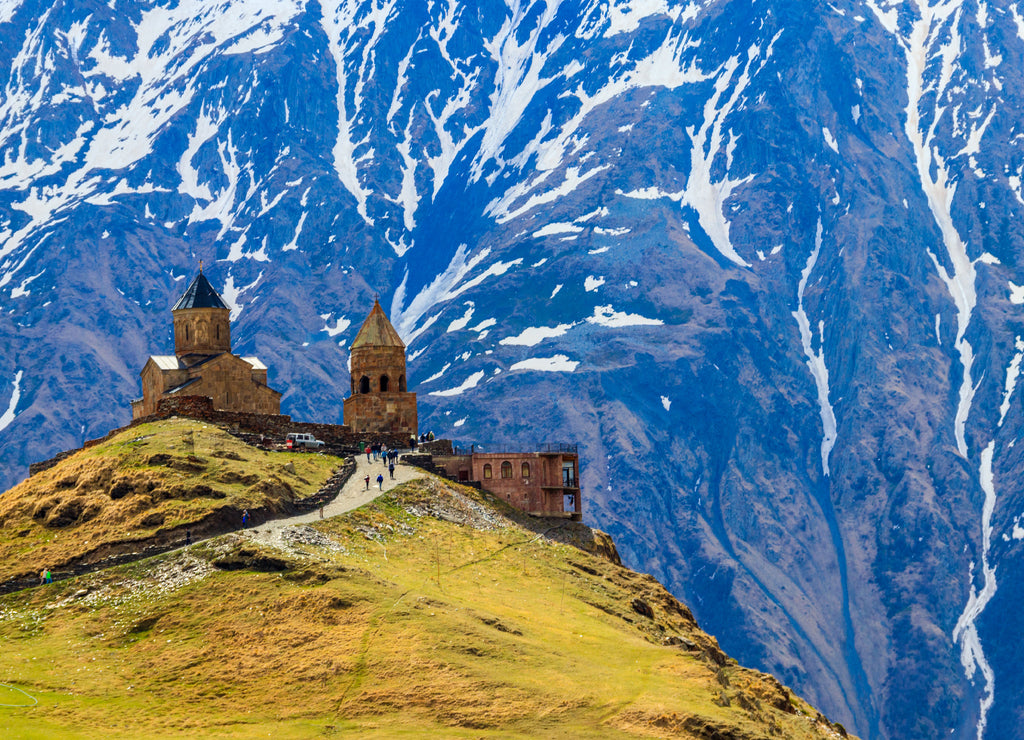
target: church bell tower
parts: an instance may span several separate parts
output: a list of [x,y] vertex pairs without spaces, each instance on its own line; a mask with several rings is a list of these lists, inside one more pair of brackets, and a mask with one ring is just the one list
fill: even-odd
[[375,300],[373,308],[361,327],[351,347],[351,394],[344,402],[344,422],[356,432],[397,432],[415,436],[417,432],[416,394],[407,391],[405,345],[381,308],[379,301]]

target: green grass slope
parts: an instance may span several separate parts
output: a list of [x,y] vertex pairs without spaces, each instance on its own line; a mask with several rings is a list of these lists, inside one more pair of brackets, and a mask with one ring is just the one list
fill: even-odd
[[653,579],[615,564],[607,538],[577,523],[529,519],[474,490],[426,476],[344,516],[277,532],[227,534],[165,555],[0,597],[0,705],[37,702],[31,707],[0,706],[0,734],[5,738],[352,737],[537,738],[836,738],[844,734],[771,677],[737,666],[695,624],[689,612]]
[[219,428],[182,418],[135,426],[91,448],[84,449],[0,495],[0,582],[36,577],[45,566],[59,571],[74,564],[100,560],[170,538],[180,540],[185,527],[205,527],[224,532],[245,508],[270,514],[282,511],[289,502],[315,492],[342,461],[338,458],[317,454],[267,452],[245,444]]

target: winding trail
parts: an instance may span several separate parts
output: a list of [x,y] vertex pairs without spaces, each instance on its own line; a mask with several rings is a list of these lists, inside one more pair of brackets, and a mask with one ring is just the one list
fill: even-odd
[[[334,500],[324,506],[323,519],[344,514],[370,502],[383,493],[398,485],[428,475],[421,469],[405,463],[395,462],[394,480],[390,478],[387,466],[382,464],[380,460],[367,462],[365,455],[356,455],[356,468],[351,477]],[[287,527],[310,524],[321,519],[320,509],[310,512],[264,522],[257,527],[242,531],[252,540],[276,547],[283,547],[282,532]],[[379,474],[383,474],[384,479],[382,489],[378,489],[376,479]],[[370,476],[369,490],[366,488],[365,477]]]

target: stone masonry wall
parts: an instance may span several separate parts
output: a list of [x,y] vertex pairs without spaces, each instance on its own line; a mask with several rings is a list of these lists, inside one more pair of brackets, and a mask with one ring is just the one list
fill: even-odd
[[[295,422],[287,415],[255,414],[214,410],[211,398],[201,396],[184,396],[160,400],[156,413],[132,421],[128,426],[115,429],[102,437],[83,443],[83,449],[94,446],[131,427],[176,416],[190,418],[224,428],[230,431],[263,436],[276,443],[283,443],[288,433],[308,433],[325,442],[332,452],[354,452],[359,450],[361,444],[383,443],[391,447],[409,447],[410,435],[403,433],[373,432],[357,432],[343,425]],[[49,468],[79,450],[68,450],[47,460],[31,464],[28,472],[33,475]]]
[[354,430],[369,433],[391,433],[404,435],[407,441],[410,436],[416,436],[418,427],[416,393],[387,392],[379,393],[358,394],[344,400],[344,418],[347,426]]
[[179,416],[196,419],[227,428],[265,436],[281,441],[288,433],[309,433],[333,447],[358,447],[359,443],[373,437],[373,441],[382,441],[388,444],[408,445],[408,435],[403,435],[396,439],[388,435],[368,435],[355,433],[347,426],[330,424],[294,422],[289,415],[275,414],[258,414],[215,410],[210,398],[202,396],[183,396],[185,397],[160,399],[156,413],[132,423],[140,423]]
[[[368,379],[370,393],[391,392],[402,392],[406,381],[406,363],[404,349],[400,347],[363,346],[353,348],[351,354],[351,395],[359,394],[359,383],[364,375]],[[388,388],[386,392],[381,390],[381,378],[387,376]]]
[[230,310],[217,308],[196,308],[172,311],[175,340],[175,354],[179,357],[190,353],[213,354],[231,351],[230,326]]

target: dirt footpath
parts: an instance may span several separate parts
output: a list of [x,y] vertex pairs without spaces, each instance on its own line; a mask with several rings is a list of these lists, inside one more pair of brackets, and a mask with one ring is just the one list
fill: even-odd
[[[356,456],[357,467],[349,480],[335,499],[324,507],[323,517],[327,518],[346,513],[372,501],[383,492],[395,486],[426,475],[423,470],[410,465],[396,462],[394,474],[394,480],[390,478],[387,465],[382,464],[380,460],[367,462],[365,454]],[[281,533],[285,528],[312,523],[321,519],[320,509],[291,517],[272,520],[262,524],[257,528],[242,531],[250,538],[262,543],[279,547],[283,545]],[[379,474],[383,474],[384,479],[382,489],[379,489],[376,479]],[[368,490],[364,478],[370,475],[370,484]]]

